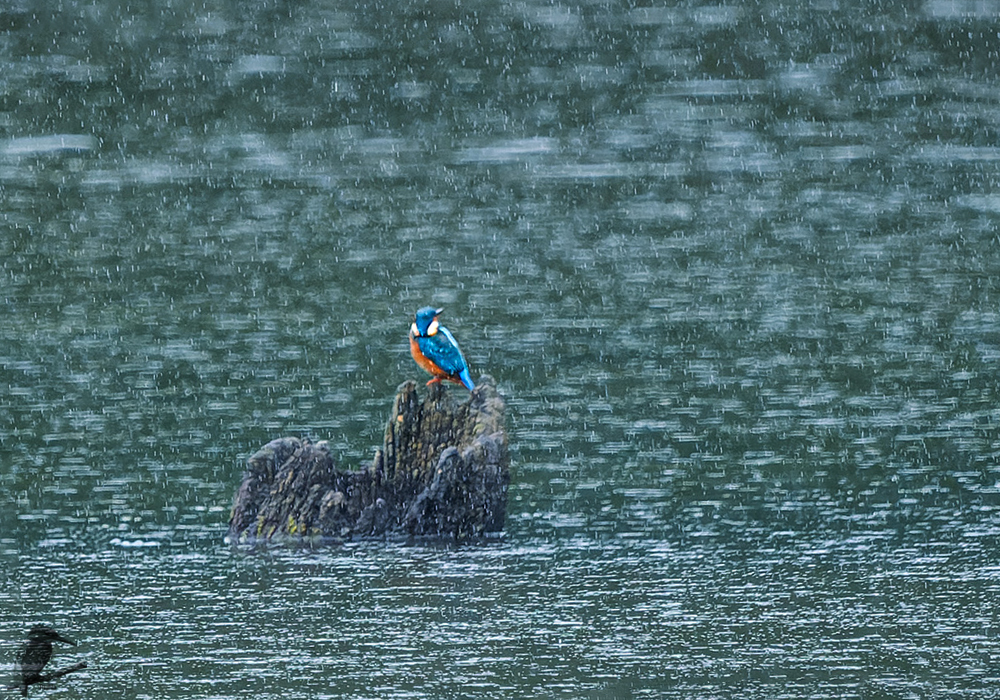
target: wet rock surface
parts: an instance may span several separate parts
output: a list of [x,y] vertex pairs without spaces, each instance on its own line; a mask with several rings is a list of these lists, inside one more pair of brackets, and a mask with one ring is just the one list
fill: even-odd
[[271,441],[248,459],[246,472],[235,496],[228,532],[231,542],[304,537],[343,539],[384,536],[390,534],[451,537],[464,540],[503,530],[510,471],[504,420],[505,404],[492,378],[484,375],[465,401],[459,402],[462,393],[441,384],[430,384],[421,400],[416,382],[408,381],[399,386],[381,446],[371,464],[355,472],[338,469],[326,443],[284,437]]

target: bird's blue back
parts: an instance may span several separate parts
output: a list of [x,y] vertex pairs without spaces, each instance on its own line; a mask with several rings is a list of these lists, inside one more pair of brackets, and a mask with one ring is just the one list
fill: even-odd
[[467,369],[467,364],[453,336],[445,327],[439,326],[437,333],[431,336],[416,338],[422,353],[447,373],[456,375]]

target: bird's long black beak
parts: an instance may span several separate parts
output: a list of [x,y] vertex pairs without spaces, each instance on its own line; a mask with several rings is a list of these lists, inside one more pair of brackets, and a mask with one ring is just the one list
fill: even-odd
[[71,645],[76,647],[77,643],[72,640],[57,634],[54,638],[56,641],[60,641]]

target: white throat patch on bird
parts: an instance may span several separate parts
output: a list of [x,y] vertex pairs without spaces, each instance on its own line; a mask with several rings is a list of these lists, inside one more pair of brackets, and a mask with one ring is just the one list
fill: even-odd
[[420,332],[416,322],[412,322],[410,331],[413,336],[418,337],[430,337],[436,335],[440,326],[436,318],[428,326],[426,333],[422,333]]

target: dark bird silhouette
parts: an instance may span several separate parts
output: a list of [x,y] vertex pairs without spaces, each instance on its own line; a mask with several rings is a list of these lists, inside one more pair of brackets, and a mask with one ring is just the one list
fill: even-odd
[[27,638],[20,650],[19,659],[21,670],[21,679],[20,688],[23,696],[27,695],[28,686],[42,680],[41,672],[51,658],[53,651],[52,641],[57,641],[76,646],[75,642],[60,635],[53,628],[43,625],[36,625],[29,630]]

